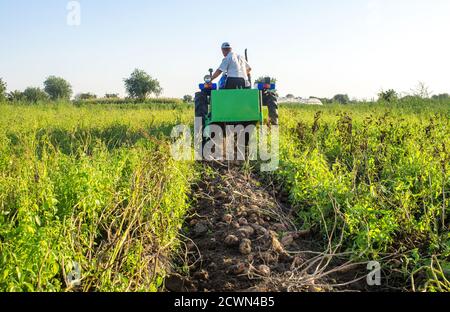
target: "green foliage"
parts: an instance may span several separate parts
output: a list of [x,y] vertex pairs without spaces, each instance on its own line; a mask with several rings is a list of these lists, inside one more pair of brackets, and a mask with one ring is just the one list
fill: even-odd
[[333,101],[337,103],[344,104],[349,104],[350,102],[349,96],[346,94],[338,94],[333,97]]
[[282,113],[281,169],[274,174],[281,179],[289,192],[292,203],[296,207],[300,226],[315,229],[339,251],[351,251],[355,259],[369,261],[383,259],[384,270],[407,290],[450,291],[448,276],[449,241],[450,199],[448,195],[450,188],[450,101],[439,103],[422,100],[419,102],[401,102],[394,106],[380,102],[375,106],[371,104],[355,104],[350,108],[334,105],[322,107],[319,113],[316,108],[303,106],[286,109]]
[[115,99],[119,98],[119,94],[115,93],[106,93],[104,97],[108,99]]
[[390,89],[386,91],[382,91],[378,94],[379,100],[379,101],[383,101],[391,103],[397,101],[398,99],[398,95],[396,91],[392,89]]
[[158,80],[154,79],[143,70],[135,69],[129,78],[124,79],[125,85],[127,92],[132,99],[138,99],[142,100],[148,97],[153,94],[158,96],[162,93],[162,89]]
[[331,104],[333,103],[333,99],[325,98],[312,97],[312,98],[316,98],[320,100],[323,104]]
[[45,81],[44,84],[44,88],[45,92],[49,95],[50,99],[54,101],[57,100],[69,100],[72,94],[72,88],[70,84],[65,80],[62,78],[53,76],[49,76]]
[[7,86],[6,81],[5,83],[1,77],[0,80],[0,101],[5,100],[6,98],[6,92]]
[[23,97],[23,92],[19,91],[20,90],[16,90],[8,93],[6,97],[7,97],[8,101],[13,102],[18,102],[23,100],[24,96]]
[[442,93],[444,94],[434,95],[432,97],[433,100],[444,101],[448,101],[450,98],[449,94],[447,93]]
[[48,101],[49,97],[46,92],[45,92],[39,88],[32,87],[28,87],[23,91],[22,96],[22,100],[29,103],[35,103],[43,101]]
[[430,91],[428,86],[423,82],[419,82],[415,88],[411,90],[411,94],[415,97],[422,99],[426,99],[430,98]]
[[147,104],[152,104],[173,105],[175,106],[183,104],[183,102],[181,99],[171,98],[152,98],[141,100],[143,99],[132,99],[110,98],[101,98],[97,99],[79,100],[75,99],[74,103],[78,105],[85,104],[102,105],[106,105],[113,104],[118,106],[122,106],[138,104],[142,105]]
[[[136,110],[119,109],[114,106],[96,106],[78,108],[67,104],[39,105],[33,106],[1,105],[0,113],[0,291],[157,291],[162,285],[162,279],[169,268],[168,259],[179,245],[178,234],[189,203],[187,196],[193,176],[192,163],[174,162],[168,153],[170,129],[179,121],[173,118],[181,113],[180,122],[188,123],[190,119],[189,110],[183,111],[146,109]],[[67,279],[76,262],[81,268],[81,286],[71,285]]]
[[[91,105],[95,100],[85,100],[80,106],[66,104],[48,105],[0,105],[0,291],[153,291],[160,288],[167,266],[167,260],[179,246],[177,234],[189,205],[189,187],[195,176],[193,163],[174,162],[168,154],[170,132],[175,124],[192,124],[192,110],[179,99],[173,105],[137,104],[117,101],[114,105]],[[298,228],[311,229],[339,252],[351,252],[353,260],[380,260],[386,273],[395,281],[410,290],[448,291],[450,287],[448,280],[450,249],[449,221],[450,217],[450,152],[450,100],[435,101],[411,97],[395,103],[363,103],[345,107],[331,104],[323,107],[302,106],[281,108],[280,169],[272,174],[283,183],[298,218]],[[73,267],[73,262],[80,263],[82,275],[81,285],[77,287],[68,286],[65,279]]]
[[190,95],[185,95],[182,100],[183,100],[184,103],[192,103],[193,101],[193,97]]
[[97,96],[95,94],[89,93],[80,93],[75,96],[75,100],[77,101],[84,100],[88,100],[97,99]]
[[267,76],[261,76],[255,80],[255,83],[266,83],[267,80],[271,81],[269,82],[272,83],[276,83],[277,81],[277,79],[273,77]]

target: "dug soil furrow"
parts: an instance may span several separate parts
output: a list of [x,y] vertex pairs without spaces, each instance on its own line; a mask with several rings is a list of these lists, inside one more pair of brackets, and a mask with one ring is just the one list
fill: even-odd
[[298,230],[295,221],[295,212],[291,210],[286,197],[279,194],[271,183],[263,180],[241,166],[231,166],[222,164],[204,165],[202,181],[195,189],[195,203],[183,229],[185,249],[176,266],[177,270],[166,279],[166,288],[170,291],[206,291],[225,292],[256,291],[260,292],[277,291],[310,291],[361,290],[364,284],[363,266],[338,259],[324,252],[324,247],[310,230]]

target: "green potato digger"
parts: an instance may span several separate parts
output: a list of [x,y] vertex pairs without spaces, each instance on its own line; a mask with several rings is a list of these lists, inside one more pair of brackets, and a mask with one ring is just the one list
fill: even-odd
[[212,69],[210,69],[210,74],[204,77],[204,83],[199,84],[200,91],[195,94],[195,117],[201,117],[205,128],[214,124],[219,125],[242,124],[246,125],[253,124],[262,124],[264,120],[263,106],[267,106],[269,114],[269,122],[273,125],[278,125],[278,110],[277,97],[275,91],[276,86],[269,77],[264,78],[264,81],[256,82],[253,88],[243,89],[224,89],[225,84],[224,77],[219,84],[211,82]]

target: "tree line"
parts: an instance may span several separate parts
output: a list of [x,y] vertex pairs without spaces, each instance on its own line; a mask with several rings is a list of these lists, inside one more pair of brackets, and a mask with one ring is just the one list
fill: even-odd
[[[429,89],[424,82],[420,82],[417,86],[409,92],[402,96],[401,94],[393,89],[381,90],[378,94],[377,100],[372,100],[372,101],[392,103],[399,101],[409,100],[414,99],[430,99],[438,101],[445,101],[450,100],[450,95],[447,93],[443,93],[435,95],[432,95]],[[347,104],[362,102],[356,99],[350,99],[349,94],[338,94],[330,98],[324,98],[312,96],[310,98],[318,99],[324,104],[328,104],[337,103],[346,105]],[[293,99],[296,97],[292,94],[289,94],[285,97],[289,99]]]
[[[71,84],[62,77],[50,76],[43,83],[44,88],[36,87],[29,87],[22,91],[18,90],[7,92],[7,83],[0,77],[0,100],[6,100],[12,102],[22,102],[35,103],[45,101],[51,101],[70,100],[73,94],[73,90]],[[144,71],[139,69],[135,69],[128,78],[123,79],[124,85],[129,98],[140,100],[144,100],[152,95],[159,96],[163,90],[158,80],[149,75]],[[95,94],[89,92],[77,94],[74,98],[76,100],[88,100],[98,98]],[[108,93],[103,97],[109,99],[119,98],[119,94],[115,93]]]
[[[43,101],[47,101],[70,100],[73,93],[71,84],[63,78],[54,76],[49,76],[43,83],[44,87],[42,89],[38,87],[28,87],[23,91],[17,90],[7,93],[7,83],[0,77],[0,101],[21,102],[35,103]],[[153,95],[159,96],[163,90],[158,80],[149,75],[144,71],[139,69],[135,69],[128,78],[123,79],[124,85],[129,99],[140,100],[144,100]],[[403,96],[393,89],[383,90],[379,92],[377,101],[392,103],[401,100],[418,99],[429,99],[441,101],[445,101],[450,99],[449,93],[444,93],[431,96],[428,88],[423,82],[419,82],[418,86],[409,93]],[[327,98],[311,96],[310,98],[318,99],[324,104],[338,103],[343,105],[360,102],[358,100],[352,99],[346,94],[337,94],[331,98]],[[74,98],[77,101],[81,101],[97,99],[97,95],[89,92],[77,94]],[[118,99],[120,94],[114,93],[106,93],[103,98],[106,99]],[[189,103],[193,101],[192,95],[185,95],[182,99],[184,102]],[[296,97],[292,94],[285,96],[292,99]],[[271,81],[275,83],[276,79],[272,78]],[[263,80],[260,78],[255,81]]]

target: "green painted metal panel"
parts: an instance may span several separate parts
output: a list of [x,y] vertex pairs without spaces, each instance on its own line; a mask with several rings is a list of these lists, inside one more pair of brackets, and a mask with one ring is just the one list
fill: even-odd
[[216,90],[212,91],[211,100],[211,123],[220,122],[241,122],[262,121],[262,115],[260,101],[260,91],[252,89],[238,89],[234,90]]

